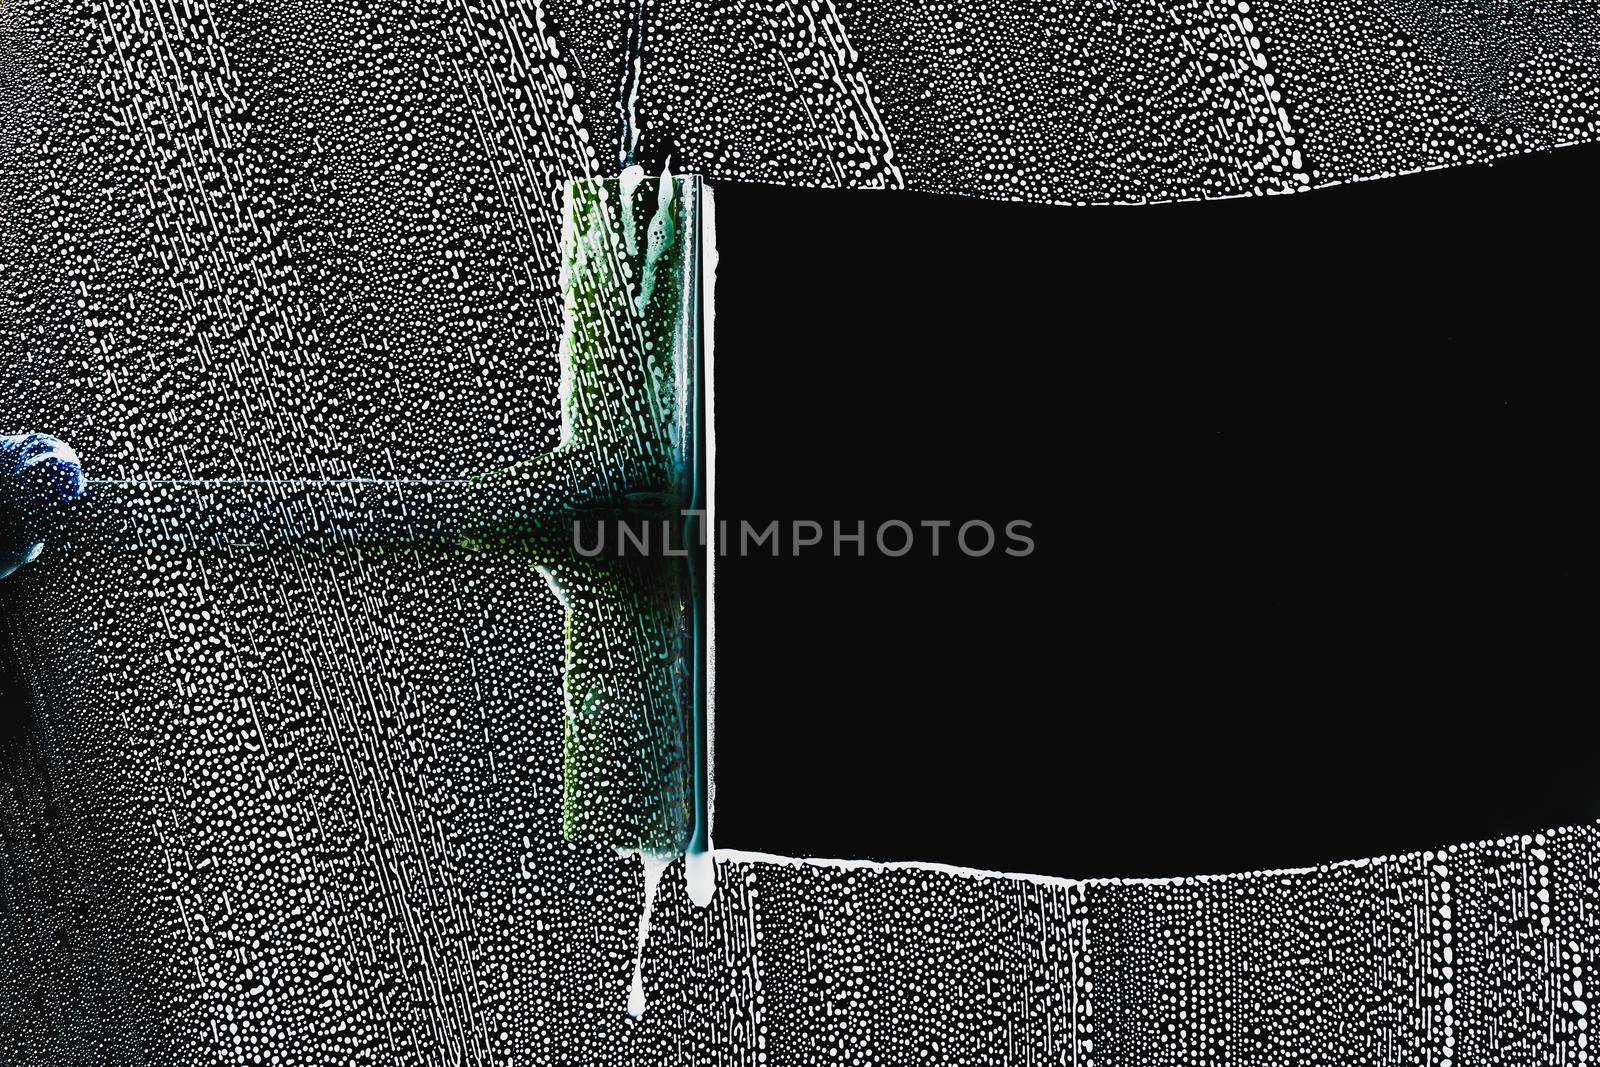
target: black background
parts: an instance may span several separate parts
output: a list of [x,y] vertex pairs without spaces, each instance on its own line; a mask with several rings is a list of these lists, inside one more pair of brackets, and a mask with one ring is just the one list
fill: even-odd
[[1154,207],[1051,208],[914,195],[718,185],[717,404],[718,512],[726,520],[1030,519],[1034,556],[865,558],[724,556],[717,583],[716,844],[784,854],[926,860],[1067,876],[1170,875],[1314,864],[1545,828],[1600,816],[1600,778],[1586,726],[1593,713],[1590,534],[1578,521],[1591,490],[1592,200],[1600,151],[1588,149],[1283,197]]

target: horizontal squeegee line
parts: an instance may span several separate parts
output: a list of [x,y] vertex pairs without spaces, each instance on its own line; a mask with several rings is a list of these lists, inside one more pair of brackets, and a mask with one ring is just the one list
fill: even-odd
[[409,486],[462,485],[472,484],[472,480],[464,478],[454,479],[153,479],[89,479],[90,488],[97,486],[126,487],[151,486],[207,487],[212,486],[304,486],[375,485]]
[[343,548],[426,543],[448,544],[505,533],[560,529],[567,514],[559,507],[559,488],[547,481],[485,482],[467,479],[394,481],[373,479],[95,479],[50,540],[90,548],[191,550],[239,548]]

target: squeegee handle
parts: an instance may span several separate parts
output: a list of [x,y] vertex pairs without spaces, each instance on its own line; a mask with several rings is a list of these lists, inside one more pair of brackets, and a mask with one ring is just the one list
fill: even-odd
[[321,480],[221,481],[91,480],[83,498],[66,510],[53,539],[76,545],[134,549],[162,548],[180,551],[239,548],[345,548],[457,543],[490,534],[552,530],[560,526],[563,510],[551,504],[551,487],[533,482],[483,484],[466,479],[442,481]]

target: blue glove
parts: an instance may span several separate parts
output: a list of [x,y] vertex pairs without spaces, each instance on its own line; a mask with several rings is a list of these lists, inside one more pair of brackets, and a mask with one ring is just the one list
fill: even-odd
[[88,483],[77,455],[68,444],[46,433],[0,435],[0,580],[37,558],[44,546],[44,539],[66,507],[84,495]]

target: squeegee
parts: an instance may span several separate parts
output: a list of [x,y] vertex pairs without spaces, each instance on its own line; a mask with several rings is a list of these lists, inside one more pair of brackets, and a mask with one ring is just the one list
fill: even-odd
[[[567,182],[561,250],[560,439],[553,452],[469,478],[437,481],[332,480],[236,481],[83,480],[70,449],[41,434],[0,439],[0,454],[18,465],[0,498],[0,528],[17,548],[9,569],[26,564],[48,540],[51,553],[80,547],[202,552],[244,549],[319,552],[391,546],[463,547],[525,560],[543,574],[565,610],[564,836],[659,858],[704,853],[708,840],[706,617],[709,555],[703,550],[708,467],[701,233],[710,195],[696,175],[646,177],[636,168],[619,178]],[[633,522],[671,528],[677,549],[580,551],[582,529]]]

